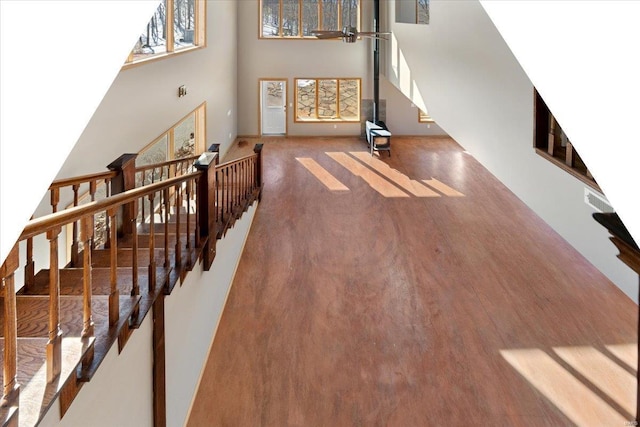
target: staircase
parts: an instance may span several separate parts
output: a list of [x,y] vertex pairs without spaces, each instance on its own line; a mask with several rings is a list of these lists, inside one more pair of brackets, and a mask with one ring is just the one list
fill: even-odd
[[[135,155],[124,154],[109,166],[110,172],[57,181],[50,187],[52,214],[31,220],[0,270],[2,308],[0,315],[3,394],[0,418],[3,426],[33,426],[38,424],[55,400],[59,400],[61,417],[65,414],[84,384],[92,379],[106,355],[116,343],[120,353],[148,314],[154,316],[153,337],[154,425],[164,427],[166,416],[164,358],[164,299],[170,296],[175,286],[180,285],[195,265],[202,263],[203,270],[209,270],[215,256],[216,244],[261,194],[261,144],[257,144],[252,155],[218,165],[218,153],[210,151],[201,156],[141,167],[135,167]],[[64,188],[73,192],[73,206],[64,210],[57,209]],[[70,249],[70,261],[59,269],[61,245]],[[20,266],[24,266],[24,285],[16,291],[16,278]],[[48,247],[49,259],[39,261],[35,255],[43,245]],[[89,188],[90,202],[81,205],[79,194],[83,188]],[[70,230],[67,243],[59,243],[63,228]],[[104,197],[97,201],[98,187],[105,186]]]

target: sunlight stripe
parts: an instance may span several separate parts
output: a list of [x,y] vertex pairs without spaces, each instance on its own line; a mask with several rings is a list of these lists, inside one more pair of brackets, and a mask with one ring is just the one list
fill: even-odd
[[296,160],[302,164],[306,169],[331,191],[349,191],[349,188],[342,183],[313,159],[309,158],[296,158]]
[[410,196],[374,172],[343,152],[327,152],[326,154],[355,175],[360,177],[372,187],[377,192],[386,197],[408,197]]
[[465,197],[465,195],[448,186],[440,181],[434,178],[428,180],[423,180],[423,182],[442,193],[446,196],[451,197]]
[[382,161],[366,152],[361,151],[359,152],[350,152],[350,154],[385,177],[408,191],[415,196],[420,197],[440,197],[441,195],[420,183],[418,181],[412,180],[404,174],[395,169],[392,168]]
[[636,342],[631,344],[625,344],[607,345],[604,347],[633,370],[637,372],[638,362],[638,346]]
[[514,368],[533,386],[569,418],[574,423],[581,426],[594,425],[624,425],[626,419],[592,391],[584,384],[541,349],[528,349],[500,350],[501,354],[510,365]]
[[635,388],[636,378],[598,350],[589,346],[582,346],[580,347],[562,347],[553,349],[561,358],[623,408],[630,414],[634,414],[636,409],[635,392]]

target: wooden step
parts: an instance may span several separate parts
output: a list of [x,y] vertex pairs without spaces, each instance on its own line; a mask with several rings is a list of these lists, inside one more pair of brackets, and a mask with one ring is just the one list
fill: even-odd
[[[61,346],[62,358],[62,370],[58,379],[48,384],[46,378],[46,350],[47,338],[18,338],[17,344],[18,368],[17,378],[20,388],[18,402],[14,402],[6,407],[0,407],[0,418],[3,426],[10,416],[18,416],[18,425],[23,426],[35,426],[64,388],[68,386],[70,381],[75,381],[75,372],[94,345],[95,338],[63,337]],[[3,363],[4,351],[4,339],[0,337],[0,363]]]
[[[27,295],[16,295],[17,328],[18,337],[48,337],[49,327],[49,296]],[[83,326],[83,297],[62,295],[60,299],[60,316],[59,323],[65,337],[80,337]],[[109,328],[108,321],[109,306],[108,301],[108,296],[98,295],[92,297],[92,316],[95,326],[95,335],[99,336],[100,331],[105,331]],[[140,297],[120,296],[120,317],[129,317],[137,307]],[[0,311],[0,336],[4,330],[4,313]],[[4,303],[3,298],[0,297],[0,301]]]
[[[193,248],[189,250],[183,250],[181,254],[181,261],[180,265],[175,265],[175,249],[169,249],[169,261],[171,264],[171,270],[169,273],[169,282],[166,288],[169,294],[178,280],[182,282],[187,272],[192,270],[199,260],[203,247]],[[111,256],[110,249],[96,249],[92,251],[92,266],[95,268],[109,268],[111,261]],[[131,267],[133,258],[133,250],[128,248],[117,248],[117,262],[119,267]],[[138,249],[138,267],[144,267],[149,265],[150,259],[150,253],[149,249]],[[154,249],[156,265],[162,265],[164,262],[164,249]]]
[[[169,284],[171,270],[160,267],[156,269],[156,287],[149,292],[148,268],[138,268],[138,282],[140,299],[138,311],[132,320],[130,327],[138,328],[150,310],[155,300],[160,293],[169,293],[172,288]],[[83,292],[83,268],[65,268],[60,271],[60,295],[72,295],[81,296]],[[92,292],[93,296],[110,294],[110,276],[111,272],[109,268],[92,268]],[[21,295],[49,295],[49,269],[39,271],[35,278],[35,284],[29,288],[24,287],[16,294]],[[126,267],[117,268],[118,289],[121,296],[126,296],[131,294],[133,287],[133,275],[132,268]]]

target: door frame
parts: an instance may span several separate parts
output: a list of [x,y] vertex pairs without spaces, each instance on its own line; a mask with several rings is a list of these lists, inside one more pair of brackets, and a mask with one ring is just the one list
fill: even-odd
[[285,92],[286,96],[285,103],[285,129],[284,136],[288,135],[288,128],[289,106],[289,99],[288,78],[270,78],[262,77],[258,79],[258,132],[259,136],[262,136],[262,110],[263,106],[262,95],[262,81],[280,81],[284,82]]

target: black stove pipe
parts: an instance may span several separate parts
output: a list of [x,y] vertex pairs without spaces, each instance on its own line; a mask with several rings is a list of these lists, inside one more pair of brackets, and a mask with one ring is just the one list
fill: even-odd
[[[373,94],[373,123],[378,123],[379,116],[378,112],[379,98],[379,45],[380,41],[377,37],[373,39],[374,43],[373,60],[374,64],[374,74],[373,79],[374,83]],[[380,31],[379,24],[379,0],[374,0],[374,13],[373,17],[374,23],[374,27],[373,31],[376,33]]]

